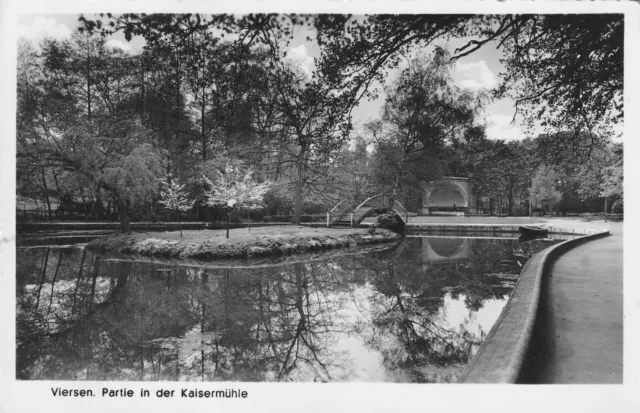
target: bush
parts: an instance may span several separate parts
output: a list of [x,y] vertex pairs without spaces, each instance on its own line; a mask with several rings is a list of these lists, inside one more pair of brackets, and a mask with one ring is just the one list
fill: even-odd
[[301,224],[303,222],[308,223],[312,222],[313,218],[311,215],[301,215],[300,220]]
[[398,217],[393,213],[385,213],[380,215],[379,215],[376,221],[377,226],[389,229],[395,227],[400,224]]

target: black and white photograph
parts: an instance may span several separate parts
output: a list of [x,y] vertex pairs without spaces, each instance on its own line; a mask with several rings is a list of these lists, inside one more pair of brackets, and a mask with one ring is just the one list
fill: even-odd
[[627,195],[630,211],[625,218],[625,190],[634,186],[638,102],[636,73],[640,10],[638,2],[583,2],[584,8],[562,2],[493,4],[484,11],[477,2],[452,2],[446,10],[418,2],[391,2],[368,9],[365,2],[305,2],[309,7],[238,1],[235,8],[177,2],[168,11],[132,5],[110,8],[106,1],[61,9],[9,7],[3,19],[3,99],[2,174],[2,343],[0,412],[110,410],[120,402],[125,409],[252,411],[603,411],[640,410],[637,337],[638,280],[633,274],[634,190]]

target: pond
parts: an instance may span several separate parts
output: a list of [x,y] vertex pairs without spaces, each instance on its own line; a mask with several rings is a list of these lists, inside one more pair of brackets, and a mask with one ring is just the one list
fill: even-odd
[[560,240],[541,240],[519,243],[518,239],[456,237],[450,236],[409,236],[396,246],[377,252],[348,254],[279,265],[222,268],[209,265],[183,265],[93,254],[81,245],[19,248],[17,252],[17,378],[31,380],[239,381],[330,382],[334,381],[419,382],[455,382],[496,321],[528,257]]

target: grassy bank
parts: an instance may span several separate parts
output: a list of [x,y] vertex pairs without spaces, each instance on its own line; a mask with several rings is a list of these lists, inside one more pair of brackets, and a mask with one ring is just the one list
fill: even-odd
[[231,229],[229,239],[225,238],[225,231],[193,230],[183,231],[183,238],[178,232],[121,234],[94,240],[87,245],[88,250],[101,252],[144,255],[171,258],[195,259],[207,261],[225,259],[240,259],[244,258],[278,256],[333,249],[369,245],[400,240],[401,236],[388,230],[377,230],[374,235],[369,235],[365,229],[351,228],[346,229],[326,228],[311,228],[299,226],[256,227],[250,231],[246,229]]

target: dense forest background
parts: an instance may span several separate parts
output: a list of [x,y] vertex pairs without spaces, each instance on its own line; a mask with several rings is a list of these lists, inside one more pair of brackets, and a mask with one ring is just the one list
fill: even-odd
[[[45,39],[36,45],[21,39],[18,50],[17,175],[17,219],[71,219],[137,221],[176,220],[214,220],[226,214],[225,205],[211,201],[229,184],[241,182],[246,191],[256,190],[261,202],[246,203],[249,214],[235,216],[257,220],[269,215],[290,215],[297,224],[307,215],[323,215],[343,199],[352,205],[380,192],[400,201],[409,211],[420,211],[424,184],[444,176],[470,177],[479,213],[525,215],[534,209],[557,212],[602,212],[607,198],[609,211],[622,212],[623,145],[613,137],[612,126],[622,122],[622,20],[620,16],[417,16],[400,18],[379,15],[349,22],[348,16],[214,15],[106,15],[95,20],[79,19],[78,30],[67,40]],[[472,91],[458,87],[451,77],[452,62],[488,41],[499,41],[507,56],[502,83],[493,91]],[[444,36],[472,36],[484,39],[452,51],[436,47],[432,52],[414,53],[410,63],[383,87],[387,98],[380,114],[367,124],[354,125],[350,114],[354,106],[377,93],[371,82],[385,75],[385,68],[397,68],[405,48],[432,44]],[[522,140],[503,141],[488,136],[480,114],[492,98],[513,94],[517,108],[530,123],[542,124],[546,133]],[[312,75],[307,73],[281,51],[295,25],[313,25],[322,54]],[[117,31],[145,38],[146,44],[139,53],[126,53],[107,44],[106,36]],[[165,198],[177,195],[188,202],[188,208],[177,208]]]

